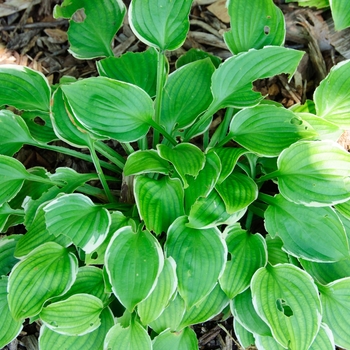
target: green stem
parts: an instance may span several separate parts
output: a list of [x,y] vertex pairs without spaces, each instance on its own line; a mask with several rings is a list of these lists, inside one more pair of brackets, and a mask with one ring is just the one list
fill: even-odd
[[263,193],[259,193],[258,198],[260,200],[269,205],[274,205],[275,203],[275,198],[269,195]]
[[279,176],[279,171],[277,170],[275,171],[274,171],[259,178],[255,180],[258,183],[265,182],[265,181],[273,179]]
[[140,150],[146,150],[148,149],[147,134],[146,136],[142,138],[139,140],[138,141],[138,145]]
[[95,142],[95,148],[97,152],[104,156],[112,162],[121,170],[124,168],[125,160],[121,155],[116,152],[110,147],[104,143],[100,141]]
[[253,220],[254,213],[252,211],[248,211],[246,220],[245,227],[247,231],[250,231]]
[[[165,73],[166,73],[164,68],[165,64],[165,56],[164,52],[160,50],[159,52],[158,50],[157,72],[156,92],[155,107],[155,111],[154,122],[159,126],[160,126],[161,118],[161,109],[163,94],[163,90],[165,77]],[[158,129],[154,129],[153,140],[153,147],[154,149],[158,143],[159,145],[160,134]]]
[[[58,146],[41,143],[36,143],[30,144],[33,146],[64,154],[80,159],[90,162],[93,162],[91,156],[65,147]],[[114,172],[120,173],[120,169],[115,166],[104,161],[101,161],[101,166],[105,168]]]
[[113,196],[112,195],[103,172],[100,163],[100,161],[96,153],[93,140],[89,139],[89,148],[94,165],[100,181],[104,190],[109,201],[110,202],[115,202],[115,200]]
[[[154,121],[152,120],[150,120],[149,123],[154,129],[154,133],[157,130],[159,132],[164,135],[164,136],[172,145],[176,145],[177,143],[176,141],[167,131]],[[153,147],[155,148],[157,144]]]
[[126,153],[128,154],[126,155],[129,155],[135,152],[135,151],[131,145],[129,144],[131,143],[126,142],[128,143],[121,143],[121,145]]

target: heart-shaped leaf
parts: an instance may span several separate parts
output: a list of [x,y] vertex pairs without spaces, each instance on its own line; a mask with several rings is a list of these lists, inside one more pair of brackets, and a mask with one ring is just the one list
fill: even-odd
[[21,65],[11,65],[5,64],[0,66],[0,86],[2,92],[0,98],[0,106],[9,105],[21,110],[33,111],[36,110],[48,112],[50,104],[50,88],[47,80],[42,73]]
[[162,350],[166,349],[179,350],[198,350],[198,341],[195,332],[191,328],[187,327],[179,332],[171,332],[170,330],[166,330],[157,336],[153,341],[153,350]]
[[[53,242],[49,242],[43,244],[34,250],[14,266],[9,277],[8,290],[8,300],[11,313],[16,320],[21,319],[37,315],[41,310],[44,302],[53,297],[58,296],[66,292],[74,282],[78,268],[77,258],[65,248]],[[27,288],[29,284],[32,288]]]
[[9,309],[7,298],[7,291],[8,277],[2,276],[0,278],[0,347],[3,348],[8,344],[14,339],[15,339],[22,329],[23,325],[22,324],[23,320],[16,320],[13,318]]
[[141,217],[145,222],[148,229],[155,232],[157,234],[161,234],[162,232],[166,232],[172,222],[178,217],[184,214],[183,202],[184,198],[183,188],[180,180],[175,178],[175,179],[165,176],[157,180],[144,176],[138,176],[135,181],[135,197],[137,206]]
[[[287,201],[282,195],[278,195],[271,199],[271,203],[265,212],[265,227],[272,237],[276,234],[283,240],[283,249],[288,253],[297,257],[318,262],[333,262],[338,261],[349,256],[349,246],[345,231],[341,221],[335,212],[331,207],[307,207]],[[322,226],[322,234],[319,233]]]
[[186,226],[187,221],[187,217],[183,216],[178,218],[169,228],[165,248],[166,256],[173,257],[177,265],[178,287],[179,292],[185,301],[187,308],[190,308],[199,302],[213,290],[223,270],[225,262],[227,251],[226,245],[222,238],[218,228],[212,228],[197,230]]
[[224,38],[227,45],[232,53],[236,54],[240,52],[247,51],[252,48],[260,49],[268,45],[273,45],[278,46],[283,45],[285,36],[285,27],[284,16],[280,8],[276,6],[272,0],[259,0],[252,3],[248,3],[243,0],[231,0],[227,2],[228,13],[230,17],[231,29],[225,33]]
[[274,266],[268,265],[258,270],[254,275],[251,282],[251,288],[253,299],[253,304],[258,314],[270,327],[273,337],[284,347],[293,350],[298,350],[308,348],[312,343],[319,330],[321,319],[321,306],[318,291],[310,275],[293,265],[287,264],[281,264]]
[[107,271],[112,287],[113,292],[124,306],[131,312],[139,302],[147,298],[152,291],[156,284],[157,279],[163,267],[164,257],[160,246],[158,242],[150,232],[146,231],[142,231],[135,233],[129,225],[117,230],[107,248],[105,262]]
[[75,245],[81,248],[88,253],[92,252],[95,249],[103,242],[108,232],[110,221],[110,217],[109,213],[105,208],[95,205],[87,196],[80,194],[66,194],[52,201],[44,207],[47,228],[52,235],[57,236],[62,234],[70,238]]
[[112,138],[122,142],[128,142],[135,141],[146,135],[149,129],[149,121],[152,120],[153,112],[153,102],[147,93],[137,86],[103,77],[91,77],[71,84],[61,86],[73,114],[80,124],[91,133],[96,135],[97,137]]
[[51,330],[44,325],[40,328],[39,346],[41,350],[51,350],[55,348],[62,348],[67,347],[88,350],[103,350],[103,345],[105,337],[110,328],[114,325],[114,318],[111,311],[108,307],[102,310],[100,315],[101,321],[101,325],[95,330],[91,332],[81,336],[70,336],[61,334]]
[[264,238],[259,234],[251,234],[245,230],[241,229],[240,225],[235,225],[226,229],[226,242],[230,256],[230,258],[226,263],[224,272],[219,281],[222,289],[231,300],[238,294],[242,292],[249,287],[250,281],[253,275],[258,268],[266,265],[267,259],[267,251]]
[[125,6],[121,0],[106,0],[97,2],[93,2],[86,0],[66,0],[60,5],[56,5],[54,9],[54,18],[70,18],[70,25],[68,31],[68,36],[70,44],[70,51],[76,58],[83,59],[90,59],[103,56],[113,56],[113,52],[111,48],[111,43],[117,31],[122,24],[125,13]]
[[320,141],[316,142],[308,141],[299,141],[283,151],[278,158],[277,164],[278,168],[276,174],[278,177],[278,186],[281,193],[285,198],[297,204],[301,204],[315,206],[327,206],[340,203],[350,199],[350,154],[337,144],[331,141]]
[[174,50],[180,47],[186,39],[186,35],[189,29],[189,12],[192,4],[192,0],[186,0],[170,1],[166,0],[150,1],[146,3],[142,0],[133,0],[129,10],[129,22],[133,31],[141,41],[151,46],[158,48],[162,51],[167,50]]

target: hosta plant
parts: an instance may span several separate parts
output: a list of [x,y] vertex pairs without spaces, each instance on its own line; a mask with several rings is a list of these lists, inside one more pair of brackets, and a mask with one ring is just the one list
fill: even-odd
[[[350,349],[349,327],[350,299],[350,155],[336,143],[343,130],[350,128],[350,61],[344,61],[333,68],[315,91],[313,99],[289,109],[268,100],[253,88],[254,81],[284,73],[292,77],[304,53],[283,47],[285,28],[283,15],[271,0],[250,1],[228,0],[231,28],[223,37],[233,56],[223,62],[204,51],[191,50],[179,58],[172,70],[165,53],[181,47],[188,31],[192,0],[133,0],[127,11],[120,0],[67,0],[55,8],[55,16],[69,18],[70,53],[81,59],[97,58],[98,76],[84,79],[62,78],[59,84],[51,86],[42,74],[28,68],[8,65],[0,66],[0,181],[0,227],[3,234],[0,244],[0,348],[9,343],[21,332],[24,321],[41,323],[39,344],[40,350],[65,349],[195,350],[199,347],[193,325],[204,322],[218,315],[234,317],[234,333],[243,347],[254,345],[259,349],[333,349],[337,346]],[[46,149],[90,162],[95,171],[80,173],[70,168],[60,167],[50,172],[42,167],[27,168],[15,157],[24,145]],[[114,57],[111,42],[127,14],[133,33],[148,47],[145,51]]]

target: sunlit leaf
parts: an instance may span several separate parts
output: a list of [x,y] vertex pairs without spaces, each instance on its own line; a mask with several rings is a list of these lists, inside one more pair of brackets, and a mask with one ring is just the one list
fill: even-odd
[[234,319],[233,328],[239,342],[244,348],[248,348],[255,345],[255,340],[253,334],[250,332],[239,323],[235,317]]
[[275,265],[281,263],[288,263],[290,262],[288,256],[286,252],[282,250],[283,244],[283,242],[279,236],[275,236],[273,237],[269,234],[265,236],[265,241],[266,241],[268,261],[271,265]]
[[93,2],[86,0],[66,0],[60,5],[56,5],[54,9],[54,18],[68,18],[70,25],[67,33],[70,44],[70,51],[76,58],[83,59],[90,59],[103,56],[114,56],[111,47],[111,43],[117,31],[122,24],[125,13],[125,6],[121,0],[108,0]]
[[163,253],[159,244],[152,234],[147,231],[134,232],[130,226],[117,230],[107,248],[105,260],[105,264],[112,287],[113,292],[124,306],[131,312],[137,304],[146,298],[152,291],[156,284],[157,279],[163,267],[164,258]]
[[167,330],[158,335],[153,341],[153,350],[162,350],[166,349],[179,350],[198,350],[198,343],[197,339],[196,334],[193,329],[187,327],[179,332],[172,332],[169,330]]
[[262,336],[258,334],[254,334],[255,342],[255,343],[259,350],[284,350],[285,348],[280,345],[272,336]]
[[334,21],[335,28],[338,32],[348,27],[350,27],[350,16],[349,9],[348,9],[346,1],[342,0],[329,0],[332,14],[332,17]]
[[312,350],[331,350],[335,349],[334,337],[332,332],[328,325],[324,323],[321,323],[321,326],[319,331],[314,341],[309,349]]
[[[15,319],[19,319],[34,316],[40,312],[45,301],[55,296],[58,296],[64,293],[70,288],[74,281],[77,273],[78,265],[77,258],[65,248],[53,242],[48,242],[35,249],[14,266],[9,277],[8,292],[9,292],[8,299],[10,309],[12,314]],[[27,288],[29,284],[32,288]]]
[[191,48],[181,56],[178,58],[175,64],[176,68],[177,69],[189,63],[193,62],[207,58],[210,58],[215,68],[219,68],[218,67],[222,61],[222,59],[207,52],[197,48]]

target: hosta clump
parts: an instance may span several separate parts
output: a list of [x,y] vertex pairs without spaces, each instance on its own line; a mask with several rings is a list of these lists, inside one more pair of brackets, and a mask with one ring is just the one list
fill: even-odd
[[[189,25],[190,0],[132,1],[128,10],[129,22],[136,36],[149,47],[146,51],[114,57],[110,42],[123,21],[126,10],[121,1],[107,0],[97,2],[65,1],[55,9],[55,16],[70,19],[69,38],[72,55],[85,59],[103,57],[97,63],[99,76],[80,80],[64,79],[52,88],[43,75],[28,68],[8,65],[0,66],[0,125],[0,177],[3,189],[0,193],[0,229],[5,235],[0,240],[0,348],[12,341],[21,331],[25,319],[41,320],[39,346],[42,350],[65,347],[76,349],[198,349],[196,335],[191,326],[208,320],[221,313],[234,315],[234,332],[243,348],[254,344],[259,349],[334,349],[335,345],[350,349],[348,326],[350,278],[350,155],[336,143],[343,130],[350,128],[350,61],[345,61],[334,67],[316,90],[313,101],[287,109],[278,103],[268,102],[252,88],[255,80],[285,73],[291,77],[304,53],[282,47],[285,34],[283,15],[272,1],[228,1],[231,26],[224,38],[233,55],[224,62],[202,51],[191,50],[178,60],[175,70],[170,73],[165,51],[178,49],[185,40]],[[97,172],[82,174],[68,168],[58,168],[52,173],[41,167],[27,169],[14,157],[24,144],[52,150],[92,162]],[[213,117],[219,109],[226,111],[221,123],[210,128]],[[106,140],[116,140],[124,151],[119,153],[107,145]],[[76,11],[85,12],[84,20],[74,21]],[[25,234],[16,234],[16,225],[22,225]],[[64,141],[68,147],[54,145],[56,140]],[[33,122],[37,116],[43,121],[40,125]]]

